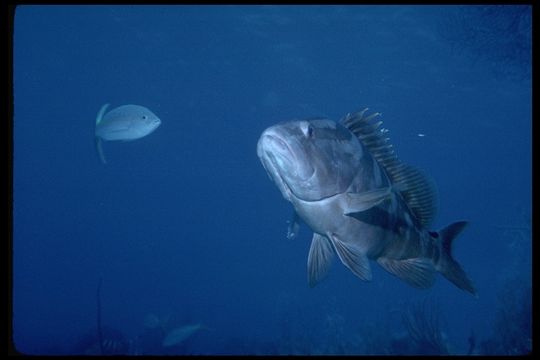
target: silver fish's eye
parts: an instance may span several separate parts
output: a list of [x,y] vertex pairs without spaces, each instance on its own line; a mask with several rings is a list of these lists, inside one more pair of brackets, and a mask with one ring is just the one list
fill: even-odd
[[147,119],[147,116],[146,115],[142,115],[142,119],[145,120]]
[[313,137],[313,134],[314,130],[312,126],[310,124],[308,127],[307,134],[309,138]]
[[299,126],[302,133],[305,138],[312,138],[314,133],[314,129],[312,125],[307,121],[302,121]]

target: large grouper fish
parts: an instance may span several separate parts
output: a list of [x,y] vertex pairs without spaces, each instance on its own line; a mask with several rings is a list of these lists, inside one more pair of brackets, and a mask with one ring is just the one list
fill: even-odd
[[369,281],[373,278],[369,260],[375,260],[386,270],[412,286],[419,288],[431,288],[437,271],[458,287],[476,296],[475,288],[465,272],[452,256],[452,242],[467,225],[467,221],[458,221],[438,231],[428,231],[436,212],[437,203],[435,186],[431,180],[418,170],[401,162],[397,157],[387,136],[387,129],[381,128],[382,121],[378,121],[378,112],[366,117],[366,110],[347,115],[339,122],[323,119],[300,120],[281,123],[270,127],[263,132],[257,144],[257,153],[264,167],[281,192],[284,198],[293,204],[295,215],[289,227],[289,237],[295,237],[300,217],[314,232],[308,257],[308,283],[312,287],[321,281],[327,274],[335,252],[344,265],[362,280]]
[[139,105],[128,104],[117,107],[106,113],[109,104],[104,104],[99,111],[96,118],[95,133],[95,144],[97,152],[102,163],[106,165],[106,159],[103,151],[102,140],[111,141],[132,141],[146,136],[153,132],[161,124],[161,120],[151,111],[147,108]]

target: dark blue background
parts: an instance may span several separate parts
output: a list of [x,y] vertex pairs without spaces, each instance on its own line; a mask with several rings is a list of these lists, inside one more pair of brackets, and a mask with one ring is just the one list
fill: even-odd
[[[481,340],[492,336],[501,290],[524,285],[509,281],[517,276],[530,286],[531,138],[531,7],[497,7],[495,18],[479,7],[418,6],[23,6],[16,8],[14,38],[14,78],[13,333],[16,349],[26,353],[67,352],[82,334],[96,330],[96,287],[101,276],[102,322],[132,338],[143,332],[146,314],[172,315],[177,324],[200,322],[212,329],[198,333],[182,351],[196,354],[264,352],[263,343],[279,348],[287,331],[302,334],[310,352],[333,352],[335,338],[359,345],[350,351],[362,352],[362,334],[368,329],[390,329],[395,333],[404,332],[399,315],[405,305],[427,298],[438,304],[452,353],[465,353],[471,328]],[[437,181],[441,202],[434,230],[465,218],[472,223],[455,242],[454,254],[477,286],[478,300],[439,277],[431,290],[414,290],[373,263],[373,282],[363,283],[336,260],[327,279],[312,290],[307,286],[306,263],[312,233],[304,224],[297,240],[284,237],[292,209],[268,178],[256,155],[257,138],[266,127],[291,118],[326,116],[334,120],[365,107],[380,113],[400,159],[423,169]],[[163,124],[149,137],[128,143],[104,142],[108,165],[100,164],[93,145],[95,114],[106,101],[114,107],[128,103],[146,106],[161,118]],[[517,17],[520,21],[509,31],[504,27]],[[503,227],[525,227],[522,232]]]

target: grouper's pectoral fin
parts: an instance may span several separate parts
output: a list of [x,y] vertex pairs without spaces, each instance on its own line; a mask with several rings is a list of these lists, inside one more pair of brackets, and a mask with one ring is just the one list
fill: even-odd
[[96,136],[95,138],[95,142],[96,150],[100,159],[103,164],[106,164],[106,161],[102,146],[102,140],[100,137]]
[[337,254],[340,259],[344,265],[350,269],[354,274],[360,278],[365,281],[370,281],[372,278],[372,274],[368,258],[362,251],[353,245],[347,244],[339,239],[334,235],[330,235],[333,244]]
[[327,274],[334,256],[333,250],[330,241],[324,236],[314,233],[308,257],[308,282],[310,287],[313,287],[319,283]]
[[428,288],[432,286],[435,278],[436,271],[432,263],[429,259],[421,258],[412,258],[399,260],[381,257],[376,260],[384,269],[398,277],[412,286],[418,288]]
[[344,213],[347,215],[368,210],[372,208],[385,200],[390,198],[392,191],[393,187],[384,187],[386,188],[376,189],[360,193],[346,193],[347,206]]

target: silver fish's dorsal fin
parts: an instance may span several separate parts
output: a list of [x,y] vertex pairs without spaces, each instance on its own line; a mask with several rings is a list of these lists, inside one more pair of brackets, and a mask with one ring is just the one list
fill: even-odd
[[359,112],[351,114],[347,114],[340,122],[357,136],[360,141],[386,173],[393,184],[400,184],[400,192],[412,212],[421,225],[428,228],[436,214],[437,206],[437,193],[436,188],[433,182],[421,172],[413,167],[404,164],[397,158],[390,140],[387,136],[388,130],[380,127],[383,121],[375,120],[381,113],[374,113],[366,116],[367,108]]
[[96,125],[98,125],[101,121],[106,110],[110,104],[108,103],[107,103],[103,105],[99,111],[96,117]]

